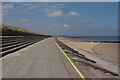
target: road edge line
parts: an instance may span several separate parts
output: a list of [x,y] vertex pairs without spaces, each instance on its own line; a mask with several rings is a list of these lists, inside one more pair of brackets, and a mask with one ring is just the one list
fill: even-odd
[[55,43],[62,52],[64,55],[68,60],[74,68],[79,75],[83,80],[86,80],[82,74],[77,68],[74,64],[66,54],[57,43],[54,39],[54,41]]

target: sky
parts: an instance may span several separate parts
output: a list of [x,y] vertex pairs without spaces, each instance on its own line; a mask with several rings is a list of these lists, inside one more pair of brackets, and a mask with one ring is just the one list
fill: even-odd
[[53,35],[76,36],[116,36],[118,33],[118,3],[116,2],[3,2],[2,5],[2,20],[3,24],[9,25],[13,26],[30,30],[35,32],[39,32],[45,34]]
[[119,2],[119,0],[0,0],[3,2]]

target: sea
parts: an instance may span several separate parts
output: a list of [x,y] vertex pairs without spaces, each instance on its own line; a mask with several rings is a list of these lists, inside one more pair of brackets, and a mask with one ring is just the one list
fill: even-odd
[[117,36],[79,36],[81,37],[75,36],[68,36],[70,37],[66,36],[69,38],[73,40],[86,41],[120,41],[120,35],[119,37]]

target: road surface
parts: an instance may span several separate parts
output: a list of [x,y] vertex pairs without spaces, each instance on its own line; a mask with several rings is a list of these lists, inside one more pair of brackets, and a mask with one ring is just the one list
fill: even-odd
[[80,76],[73,65],[72,65],[59,48],[54,41],[54,38],[48,38],[28,47],[28,48],[23,49],[12,54],[8,55],[2,59],[2,77],[5,78],[81,78]]

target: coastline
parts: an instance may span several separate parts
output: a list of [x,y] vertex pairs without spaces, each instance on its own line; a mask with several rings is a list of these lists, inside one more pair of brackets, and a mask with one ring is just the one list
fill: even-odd
[[120,43],[107,43],[95,42],[89,41],[91,42],[85,41],[80,41],[76,40],[78,41],[74,40],[64,37],[60,37],[57,39],[59,39],[63,42],[67,43],[72,46],[79,48],[92,53],[99,55],[106,58],[115,62],[118,62],[118,44]]
[[[95,61],[97,66],[101,67],[101,68],[111,72],[119,74],[118,73],[118,62],[105,57],[105,55],[102,55],[85,50],[88,48],[86,46],[86,49],[82,49],[78,47],[73,45],[74,44],[69,44],[72,42],[77,43],[77,44],[82,42],[78,41],[74,41],[70,39],[63,37],[58,37],[57,39],[61,42],[66,45],[70,48],[78,52],[78,54],[83,55],[84,55],[86,59],[90,60]],[[98,45],[101,43],[96,42],[88,42],[91,46],[92,44],[93,43],[95,44],[93,45]],[[110,54],[109,56],[111,56]],[[103,47],[104,49],[104,46]]]

